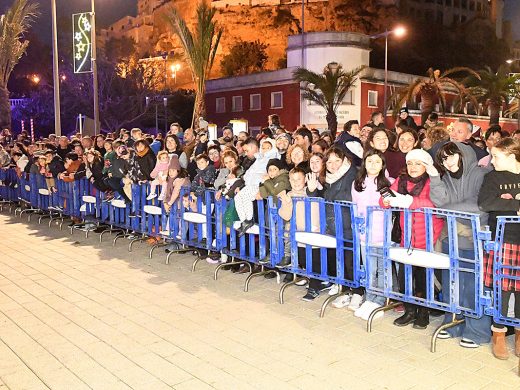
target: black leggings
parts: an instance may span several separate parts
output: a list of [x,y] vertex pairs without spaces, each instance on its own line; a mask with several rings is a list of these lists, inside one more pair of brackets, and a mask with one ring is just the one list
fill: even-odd
[[[520,291],[502,291],[501,313],[503,317],[507,317],[508,313],[509,303],[511,295],[514,295],[515,302],[514,305],[514,314],[515,318],[520,319]],[[493,321],[493,326],[496,328],[504,328],[507,326],[500,324],[498,324]]]
[[[354,269],[353,252],[349,250],[344,252],[344,278],[347,280],[353,280],[354,276]],[[327,270],[329,276],[336,276],[337,274],[336,249],[327,249]],[[319,273],[321,272],[321,262],[320,249],[316,248],[312,248],[312,272]],[[306,259],[306,249],[298,247],[298,261],[300,267],[305,267]],[[310,278],[309,284],[309,288],[317,290],[321,287],[321,280]],[[351,292],[356,294],[363,295],[365,290],[361,287],[356,288],[350,288]]]

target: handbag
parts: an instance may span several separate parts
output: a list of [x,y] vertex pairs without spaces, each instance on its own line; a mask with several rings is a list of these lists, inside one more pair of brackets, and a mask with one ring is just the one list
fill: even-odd
[[230,228],[232,227],[234,222],[239,220],[238,214],[236,210],[234,199],[232,199],[227,203],[223,218],[225,226]]

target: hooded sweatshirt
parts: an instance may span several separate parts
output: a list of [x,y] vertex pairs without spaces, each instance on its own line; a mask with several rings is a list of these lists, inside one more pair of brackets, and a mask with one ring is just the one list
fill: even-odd
[[466,212],[480,214],[480,221],[482,225],[486,225],[488,220],[488,215],[479,209],[477,200],[482,183],[487,170],[478,166],[477,157],[470,146],[456,141],[455,143],[462,153],[462,175],[458,178],[454,177],[447,171],[442,178],[439,176],[434,176],[430,177],[430,198],[435,207],[462,212]]

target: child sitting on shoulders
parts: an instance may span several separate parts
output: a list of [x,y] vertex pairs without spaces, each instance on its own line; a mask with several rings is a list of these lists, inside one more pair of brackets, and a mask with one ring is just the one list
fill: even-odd
[[150,193],[147,198],[148,201],[157,197],[156,188],[159,184],[161,187],[161,192],[158,199],[159,201],[163,201],[165,197],[167,186],[168,170],[170,159],[167,151],[160,151],[157,156],[156,164],[150,175],[154,179],[151,183]]

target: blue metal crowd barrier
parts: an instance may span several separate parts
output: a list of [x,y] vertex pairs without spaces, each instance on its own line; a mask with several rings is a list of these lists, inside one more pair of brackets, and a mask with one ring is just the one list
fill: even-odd
[[[229,226],[221,230],[222,236],[222,253],[233,260],[229,263],[220,265],[215,269],[214,278],[217,279],[219,270],[231,264],[236,266],[240,265],[249,267],[250,275],[246,278],[244,286],[244,291],[248,291],[250,282],[253,278],[266,275],[270,273],[278,273],[275,266],[279,261],[276,250],[277,235],[276,226],[277,206],[273,202],[273,198],[266,200],[258,200],[254,201],[255,214],[255,224],[251,227],[240,238],[238,235],[238,230],[241,225],[239,220],[228,222]],[[225,211],[232,201],[227,201],[221,198],[221,210]],[[253,273],[252,264],[261,264],[260,271]]]
[[11,168],[7,168],[3,169],[0,169],[0,210],[2,210],[4,205],[12,206],[14,201],[15,203],[18,199],[19,195],[19,181],[15,169]]
[[[367,291],[380,296],[400,302],[418,305],[426,308],[440,310],[453,315],[451,323],[441,325],[432,336],[432,351],[434,351],[437,336],[440,331],[459,324],[464,320],[455,319],[457,315],[479,318],[483,315],[484,309],[491,304],[490,296],[483,291],[483,246],[492,239],[489,230],[481,229],[479,215],[439,209],[424,208],[415,210],[369,207],[367,211],[367,232],[365,252],[364,275],[363,283]],[[434,218],[443,220],[446,226],[447,254],[434,245]],[[412,247],[415,219],[420,214],[424,215],[425,248],[416,248]],[[392,245],[391,238],[393,225],[392,212],[399,212],[403,214],[402,229],[403,241],[401,246]],[[372,225],[376,213],[382,213],[384,222],[383,242],[374,242],[372,236],[376,228]],[[376,263],[368,259],[378,256],[383,264],[382,286],[378,274],[378,281],[374,279]],[[367,323],[367,330],[371,331],[372,320],[378,312],[388,310],[396,306],[394,302],[372,312]],[[461,239],[465,239],[473,256],[463,257],[458,243]],[[464,284],[475,286],[473,291],[464,291]],[[446,289],[441,292],[440,278]],[[396,269],[400,269],[400,274],[396,278]],[[417,272],[413,271],[424,270],[424,274]],[[424,284],[420,290],[417,286]]]
[[511,294],[515,300],[515,306],[518,307],[518,299],[520,299],[520,283],[520,262],[519,253],[520,249],[518,244],[511,246],[504,237],[507,230],[513,227],[517,230],[520,223],[520,217],[507,217],[503,216],[497,218],[497,223],[496,234],[493,251],[493,294],[494,298],[493,313],[493,318],[496,323],[520,328],[520,313],[514,310],[509,310]]
[[[338,201],[334,202],[327,201],[321,198],[293,198],[292,216],[290,223],[278,218],[277,227],[279,232],[278,237],[285,237],[290,244],[290,252],[291,264],[283,270],[295,274],[295,280],[284,284],[280,291],[280,302],[283,303],[283,295],[286,288],[298,281],[297,277],[328,282],[351,288],[359,288],[361,284],[361,271],[359,237],[364,228],[364,219],[357,217],[357,207],[355,203]],[[339,289],[338,293],[326,299],[321,308],[320,316],[324,315],[325,309],[330,302],[346,292]],[[280,238],[277,247],[280,258],[288,255],[286,242]]]

